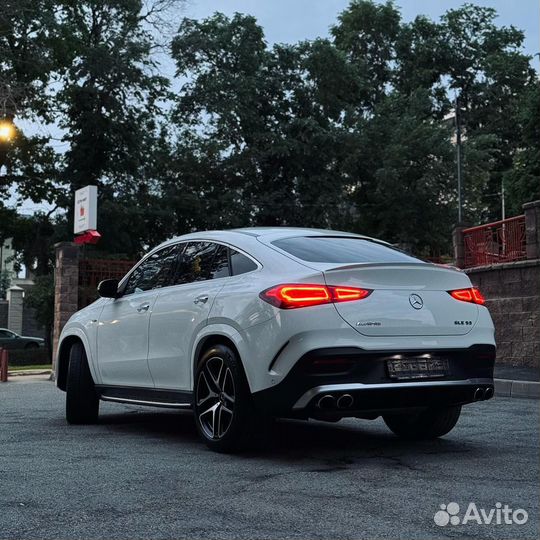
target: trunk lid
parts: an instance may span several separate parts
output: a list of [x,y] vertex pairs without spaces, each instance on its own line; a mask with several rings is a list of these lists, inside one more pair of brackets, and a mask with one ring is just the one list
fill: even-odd
[[374,290],[365,300],[336,303],[335,307],[341,317],[357,331],[365,336],[413,336],[464,335],[470,332],[478,319],[478,308],[476,304],[458,301],[450,296],[447,291],[456,289],[472,287],[470,281],[466,274],[450,268],[418,263],[383,263],[379,264],[361,264],[342,266],[323,270],[328,285],[339,285],[365,288]]

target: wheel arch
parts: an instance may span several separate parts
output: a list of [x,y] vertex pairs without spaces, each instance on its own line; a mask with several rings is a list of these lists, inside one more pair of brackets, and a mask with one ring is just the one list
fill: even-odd
[[61,390],[66,391],[67,381],[67,375],[69,362],[69,358],[71,347],[76,343],[82,343],[81,339],[77,336],[71,335],[63,339],[59,346],[56,362],[56,384]]
[[240,337],[222,330],[216,330],[206,334],[199,339],[194,348],[192,366],[192,383],[193,383],[198,364],[204,352],[211,347],[218,344],[224,345],[232,349],[237,355],[241,364],[249,386],[251,387],[244,362],[241,352],[241,347],[239,343]]
[[96,384],[98,382],[96,375],[93,359],[87,338],[85,334],[81,330],[74,328],[68,335],[62,336],[61,340],[58,346],[58,350],[56,358],[55,376],[56,380],[56,384],[58,388],[64,391],[66,390],[68,366],[71,347],[76,343],[81,343],[85,351],[90,371],[93,379]]

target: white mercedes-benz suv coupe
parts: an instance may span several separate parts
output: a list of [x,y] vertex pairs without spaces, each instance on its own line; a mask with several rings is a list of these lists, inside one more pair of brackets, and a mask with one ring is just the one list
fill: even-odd
[[98,288],[101,298],[73,315],[62,331],[56,358],[56,379],[58,387],[66,392],[66,417],[71,424],[96,422],[100,400],[193,410],[197,431],[210,448],[225,452],[241,448],[263,424],[263,418],[280,417],[335,421],[347,416],[374,420],[380,415],[396,435],[409,438],[434,438],[448,433],[457,422],[463,404],[493,397],[494,327],[480,291],[473,287],[467,275],[453,268],[427,263],[408,255],[379,240],[345,232],[296,228],[250,228],[224,231],[200,232],[172,239],[151,250],[122,280],[103,280]]

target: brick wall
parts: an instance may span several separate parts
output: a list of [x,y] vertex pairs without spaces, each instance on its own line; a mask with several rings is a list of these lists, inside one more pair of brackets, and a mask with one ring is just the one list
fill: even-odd
[[63,242],[56,245],[55,284],[55,300],[53,334],[53,363],[55,357],[61,330],[73,313],[78,310],[79,261],[79,249],[76,244],[68,242]]
[[537,259],[475,268],[465,270],[474,285],[478,286],[487,299],[487,305],[492,316],[496,329],[497,351],[497,362],[508,365],[517,366],[540,367],[540,260]]

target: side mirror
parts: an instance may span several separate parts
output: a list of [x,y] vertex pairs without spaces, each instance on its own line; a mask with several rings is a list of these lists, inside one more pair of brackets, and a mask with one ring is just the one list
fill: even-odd
[[118,287],[119,281],[116,279],[109,279],[101,281],[98,285],[97,290],[100,297],[109,298],[116,298],[118,294]]

